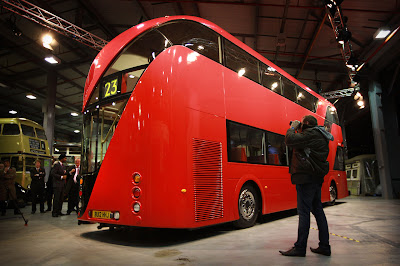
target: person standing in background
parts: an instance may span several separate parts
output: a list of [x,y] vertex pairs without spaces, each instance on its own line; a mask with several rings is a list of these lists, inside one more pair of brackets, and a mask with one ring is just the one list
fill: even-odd
[[80,159],[78,158],[76,159],[75,160],[75,164],[71,169],[69,172],[70,178],[68,179],[67,188],[68,202],[68,206],[67,215],[70,215],[71,212],[74,211],[78,212],[79,191],[80,168]]
[[41,163],[40,160],[36,160],[35,163],[35,167],[33,167],[30,171],[31,178],[32,180],[31,184],[32,198],[32,213],[33,215],[36,211],[36,206],[37,200],[39,197],[40,211],[41,213],[45,213],[44,206],[44,201],[45,181],[44,183],[45,175],[45,169],[41,167]]
[[59,156],[59,162],[55,163],[51,172],[51,175],[53,179],[54,201],[53,208],[52,217],[57,217],[65,214],[61,213],[64,197],[65,180],[67,179],[66,166],[65,164],[67,159],[65,154],[64,153]]
[[9,204],[13,205],[14,209],[14,214],[18,214],[20,213],[18,209],[16,200],[17,200],[15,185],[16,173],[16,169],[10,166],[10,162],[8,158],[3,160],[4,164],[0,164],[0,202],[1,214],[3,217],[6,213],[6,201],[8,200]]

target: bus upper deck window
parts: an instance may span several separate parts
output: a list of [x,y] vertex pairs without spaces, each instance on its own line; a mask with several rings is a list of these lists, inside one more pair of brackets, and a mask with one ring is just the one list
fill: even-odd
[[3,135],[18,135],[20,134],[20,130],[18,125],[16,124],[4,124],[3,129]]
[[239,76],[244,76],[258,83],[259,83],[259,71],[258,60],[257,60],[249,54],[244,51],[229,41],[225,39],[225,58],[226,66],[232,70],[238,73]]
[[262,85],[276,93],[281,94],[282,90],[281,91],[282,85],[281,74],[278,73],[274,68],[263,65],[262,68]]
[[25,125],[21,125],[22,130],[23,134],[23,135],[33,137],[35,137],[35,133],[33,127]]
[[173,45],[182,45],[199,53],[219,63],[218,33],[217,34],[204,25],[194,22],[181,20],[164,25],[157,29],[169,39]]

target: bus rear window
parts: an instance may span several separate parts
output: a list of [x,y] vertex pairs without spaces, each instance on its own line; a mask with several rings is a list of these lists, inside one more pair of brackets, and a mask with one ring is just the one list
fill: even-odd
[[32,137],[36,137],[35,134],[33,127],[25,125],[21,125],[22,130],[23,134],[23,135]]
[[18,135],[20,134],[20,130],[18,125],[16,124],[4,124],[3,129],[3,135]]
[[47,139],[45,133],[45,131],[41,129],[37,128],[36,129],[36,133],[38,138],[46,140]]

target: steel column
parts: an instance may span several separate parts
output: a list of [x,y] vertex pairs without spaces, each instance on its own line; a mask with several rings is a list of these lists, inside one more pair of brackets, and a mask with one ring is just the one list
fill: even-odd
[[390,172],[388,152],[385,131],[383,116],[381,99],[382,91],[380,84],[372,80],[369,86],[369,99],[371,116],[372,126],[374,137],[375,147],[375,151],[378,162],[380,180],[382,188],[383,197],[386,199],[393,199],[393,190],[391,177]]
[[[43,125],[48,141],[51,156],[53,153],[54,137],[55,115],[56,94],[57,84],[57,75],[55,70],[49,70],[47,77],[47,93],[46,104],[43,109],[44,115],[44,121]],[[46,181],[48,180],[51,168],[51,161],[49,164],[45,163]]]

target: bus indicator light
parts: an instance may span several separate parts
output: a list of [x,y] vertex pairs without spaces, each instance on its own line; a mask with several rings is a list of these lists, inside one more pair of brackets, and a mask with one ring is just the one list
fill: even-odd
[[141,175],[138,173],[134,173],[133,175],[133,179],[136,184],[140,183],[141,179]]
[[182,189],[181,191],[182,193],[186,193],[188,191],[186,189]]
[[141,193],[141,191],[139,187],[134,187],[133,190],[133,195],[135,199],[136,197],[136,199],[140,197]]

